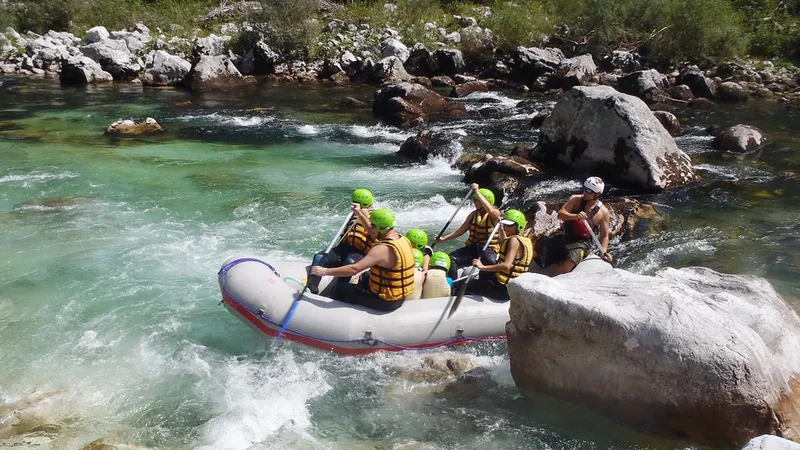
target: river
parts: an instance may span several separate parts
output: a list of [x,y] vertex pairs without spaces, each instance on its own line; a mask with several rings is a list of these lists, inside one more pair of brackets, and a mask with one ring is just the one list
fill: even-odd
[[[345,359],[289,343],[275,344],[239,322],[220,305],[216,273],[224,259],[238,253],[257,253],[269,258],[305,260],[327,243],[347,213],[352,189],[370,187],[378,204],[396,210],[399,228],[421,227],[432,235],[441,227],[466,191],[459,172],[443,159],[415,165],[394,155],[402,141],[416,133],[379,125],[367,109],[353,112],[337,105],[347,95],[370,102],[375,86],[266,85],[232,93],[200,94],[128,84],[63,88],[53,81],[0,77],[0,368],[0,449],[33,442],[76,450],[97,439],[119,448],[204,449],[509,449],[687,448],[687,443],[648,436],[608,423],[604,417],[545,398],[524,401],[512,382],[505,343],[470,345],[448,351],[482,367],[454,390],[402,374],[422,367],[422,359],[437,352],[406,352]],[[800,135],[800,114],[772,102],[701,110],[674,110],[685,126],[677,144],[693,158],[702,180],[688,187],[636,198],[655,205],[664,217],[629,241],[611,243],[621,268],[648,274],[667,266],[703,265],[721,271],[765,277],[796,308],[800,303]],[[535,136],[526,125],[531,116],[514,109],[523,93],[489,93],[463,99],[474,118],[441,126],[462,136],[452,144],[459,151],[507,151],[516,143],[534,143]],[[765,131],[771,142],[757,153],[742,156],[713,151],[705,127],[752,124]],[[164,135],[139,139],[112,139],[102,131],[116,119],[154,117],[168,130]],[[548,175],[536,189],[544,200],[560,200],[579,187],[578,180]]]

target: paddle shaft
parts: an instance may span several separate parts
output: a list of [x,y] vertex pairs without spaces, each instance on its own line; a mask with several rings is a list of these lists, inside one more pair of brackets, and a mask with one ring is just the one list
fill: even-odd
[[[450,225],[452,221],[460,210],[466,203],[473,194],[471,187],[467,194],[442,229],[436,236],[437,239],[442,236],[442,235]],[[436,244],[436,238],[434,241],[430,248],[434,248]]]
[[598,249],[601,253],[605,253],[605,252],[602,245],[589,223],[586,219],[581,219],[588,230],[595,244],[598,248]]
[[[466,274],[467,279],[463,283],[459,290],[458,294],[448,314],[448,318],[452,316],[457,309],[466,291],[467,286],[470,280],[472,279],[474,270],[477,267],[471,266],[467,275]],[[495,235],[498,231],[501,225],[501,220],[498,221],[488,238],[482,249],[481,253],[485,252],[492,240]]]
[[[290,309],[284,318],[280,329],[276,338],[276,342],[279,342],[288,328],[288,326],[297,308],[302,297],[308,288],[310,283],[310,276],[309,276],[304,287],[298,296],[291,305]],[[354,214],[355,212],[351,211],[342,225],[338,230],[336,234],[326,249],[325,253],[329,253],[339,240],[340,236],[344,231]]]

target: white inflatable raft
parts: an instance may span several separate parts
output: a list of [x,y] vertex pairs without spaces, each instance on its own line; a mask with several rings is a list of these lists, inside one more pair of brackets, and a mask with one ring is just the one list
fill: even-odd
[[[320,287],[320,296],[306,292],[302,297],[283,337],[310,346],[346,355],[355,355],[381,351],[393,351],[430,348],[460,344],[472,341],[505,340],[505,326],[509,319],[509,301],[502,302],[478,295],[466,295],[452,317],[446,318],[452,298],[447,297],[406,301],[400,308],[391,312],[382,312],[334,300],[325,296],[331,277],[324,277]],[[305,266],[295,263],[268,262],[254,257],[229,258],[218,273],[223,303],[233,314],[267,335],[277,336],[283,322],[303,286],[306,275]]]

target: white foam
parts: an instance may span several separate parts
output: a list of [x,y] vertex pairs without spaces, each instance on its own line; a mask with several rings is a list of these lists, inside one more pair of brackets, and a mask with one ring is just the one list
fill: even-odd
[[299,126],[297,129],[298,133],[302,134],[303,135],[315,135],[319,134],[319,130],[316,126],[307,124],[305,125]]
[[369,126],[353,125],[345,128],[345,131],[354,136],[362,138],[381,138],[379,139],[395,142],[403,142],[416,133],[400,131],[399,129],[381,125]]
[[275,122],[277,118],[269,116],[231,116],[220,113],[209,113],[211,114],[199,115],[186,115],[177,117],[176,120],[178,120],[187,122],[201,120],[206,120],[225,125],[230,125],[240,127],[256,127],[268,123]]
[[28,174],[11,174],[3,176],[0,176],[0,183],[12,183],[21,182],[23,187],[29,187],[38,183],[42,183],[53,180],[62,180],[76,178],[79,176],[71,172],[52,173],[48,172],[33,172]]

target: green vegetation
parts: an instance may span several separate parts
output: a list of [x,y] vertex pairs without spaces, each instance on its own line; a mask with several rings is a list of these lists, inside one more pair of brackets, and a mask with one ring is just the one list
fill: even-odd
[[[336,32],[322,33],[323,26],[335,18],[380,30],[387,26],[397,30],[409,46],[418,41],[429,46],[441,40],[438,27],[454,30],[453,14],[475,17],[480,27],[492,30],[491,42],[481,33],[463,33],[460,47],[469,61],[478,65],[491,61],[496,52],[508,53],[518,46],[540,45],[549,40],[550,45],[581,46],[598,56],[614,49],[637,50],[650,56],[654,61],[666,65],[685,61],[718,60],[746,56],[800,60],[800,0],[335,0],[327,11],[319,11],[317,0],[257,0],[258,7],[247,13],[231,7],[244,4],[242,0],[43,0],[0,1],[0,26],[13,26],[19,31],[69,30],[81,36],[91,26],[103,25],[110,29],[128,28],[138,22],[172,33],[184,35],[191,30],[217,33],[220,23],[249,21],[264,35],[271,46],[288,58],[311,58],[322,56],[320,44],[336,38]],[[214,8],[233,10],[223,15],[207,17]],[[491,15],[483,14],[488,6]]]

